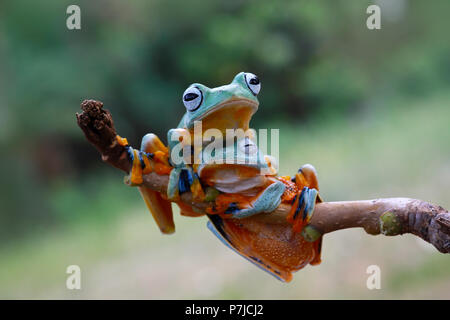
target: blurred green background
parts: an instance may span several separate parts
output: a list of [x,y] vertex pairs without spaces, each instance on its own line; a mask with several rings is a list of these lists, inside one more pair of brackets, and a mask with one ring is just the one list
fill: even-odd
[[[206,219],[176,217],[177,233],[172,236],[161,236],[137,191],[122,184],[122,173],[102,163],[96,150],[88,144],[76,124],[75,115],[83,98],[102,100],[113,115],[118,132],[137,147],[144,133],[153,132],[164,138],[168,129],[176,126],[184,111],[180,95],[190,83],[199,82],[212,87],[228,83],[239,71],[249,71],[261,77],[260,109],[251,122],[254,128],[280,128],[280,174],[292,174],[304,163],[313,163],[318,171],[324,200],[349,200],[396,196],[418,198],[450,208],[450,80],[449,1],[374,0],[370,1],[273,1],[269,0],[187,1],[178,0],[100,1],[6,0],[0,4],[0,298],[184,298],[309,299],[450,298],[450,258],[410,235],[395,237],[369,236],[361,230],[344,230],[325,236],[322,265],[301,270],[290,284],[281,284],[222,245],[205,227]],[[66,270],[73,263],[82,269],[82,290],[66,290]],[[66,7],[72,3],[81,6],[81,30],[66,29]],[[376,263],[382,271],[381,290],[366,289],[366,267]],[[380,5],[382,30],[367,30],[367,5]]]

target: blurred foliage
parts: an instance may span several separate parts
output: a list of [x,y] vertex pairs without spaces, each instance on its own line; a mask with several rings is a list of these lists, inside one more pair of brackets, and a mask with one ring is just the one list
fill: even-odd
[[[184,112],[180,95],[191,82],[200,82],[212,87],[228,83],[239,71],[251,71],[262,78],[261,107],[253,122],[254,127],[273,121],[294,125],[314,118],[318,126],[325,119],[353,119],[357,115],[373,112],[374,105],[380,106],[391,96],[421,97],[439,90],[448,90],[450,83],[450,43],[448,39],[450,3],[446,0],[429,3],[422,1],[376,1],[382,8],[382,30],[371,31],[366,28],[366,8],[372,1],[288,1],[278,2],[269,0],[189,1],[173,0],[99,1],[8,0],[0,2],[0,146],[3,151],[0,159],[1,189],[0,239],[4,243],[36,228],[78,220],[94,215],[106,219],[101,210],[120,211],[138,197],[136,193],[110,188],[106,184],[120,184],[121,174],[107,168],[103,171],[98,154],[85,140],[76,124],[74,115],[83,98],[101,99],[112,112],[118,131],[135,145],[146,132],[153,132],[164,138],[168,129],[176,125]],[[79,4],[82,14],[82,30],[72,32],[66,28],[66,9],[69,4]],[[385,105],[392,110],[396,105]]]
[[[99,170],[98,176],[89,178],[73,196],[67,184],[57,184],[53,199],[63,213],[74,212],[73,220],[67,221],[68,227],[50,232],[46,229],[29,239],[19,239],[0,249],[0,298],[85,299],[358,299],[417,299],[421,298],[450,299],[450,258],[436,251],[431,245],[412,235],[389,237],[368,235],[361,229],[351,229],[327,234],[324,238],[322,255],[323,261],[319,266],[308,266],[296,273],[291,284],[281,283],[223,245],[205,226],[206,218],[182,217],[175,205],[176,234],[163,237],[141,200],[130,205],[131,195],[137,195],[137,191],[120,185],[117,178],[108,178]],[[389,100],[399,108],[394,111],[376,104],[373,116],[359,121],[349,119],[327,120],[319,126],[314,122],[291,126],[279,123],[282,155],[280,166],[282,174],[295,172],[300,164],[311,161],[318,169],[322,196],[328,201],[343,199],[362,199],[393,196],[407,196],[421,199],[450,208],[450,170],[450,131],[448,127],[450,93],[441,92],[424,98]],[[82,267],[82,290],[66,290],[64,270],[73,263]],[[366,268],[373,263],[381,267],[381,290],[368,290]],[[115,205],[121,214],[108,219]]]

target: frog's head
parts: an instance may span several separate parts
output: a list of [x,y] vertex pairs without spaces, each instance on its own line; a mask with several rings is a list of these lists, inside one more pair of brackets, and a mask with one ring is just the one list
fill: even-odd
[[226,129],[239,129],[248,130],[250,118],[257,110],[259,103],[256,97],[260,90],[261,86],[260,81],[257,76],[251,73],[242,72],[237,74],[230,84],[214,88],[209,88],[201,84],[196,83],[189,86],[183,94],[183,102],[187,110],[179,125],[181,127],[193,130],[195,121],[202,121],[202,129],[204,131],[210,128],[216,128],[222,131]]

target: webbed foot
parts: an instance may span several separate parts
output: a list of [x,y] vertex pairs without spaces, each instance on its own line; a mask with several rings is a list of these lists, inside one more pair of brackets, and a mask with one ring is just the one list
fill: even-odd
[[118,143],[126,148],[127,153],[129,158],[132,163],[132,166],[130,174],[130,181],[133,186],[137,185],[141,185],[143,182],[143,174],[146,174],[152,171],[150,163],[150,159],[153,159],[154,154],[141,151],[132,148],[128,143],[127,139],[121,137],[117,135],[116,138]]
[[292,181],[296,184],[298,188],[301,192],[294,197],[292,207],[287,219],[293,226],[293,231],[300,232],[305,240],[313,243],[314,253],[314,257],[310,264],[315,265],[320,264],[321,260],[322,234],[313,226],[309,224],[315,209],[315,204],[318,202],[323,202],[319,194],[319,188],[316,169],[312,165],[306,164],[301,167],[295,177]]
[[[167,192],[168,198],[173,201],[177,201],[182,193],[189,191],[192,191],[193,201],[201,202],[205,199],[205,195],[198,176],[194,171],[191,165],[192,161],[192,147],[190,134],[188,130],[180,128],[168,130],[168,144],[171,156],[170,161],[173,167],[174,167],[170,174]],[[183,151],[181,156],[179,152]],[[171,157],[176,154],[175,158]]]
[[167,192],[169,200],[178,200],[180,195],[183,193],[190,191],[192,192],[193,200],[199,202],[203,202],[205,195],[198,176],[191,167],[187,166],[181,167],[175,167],[171,172],[169,178],[168,190]]
[[[147,134],[143,140],[141,150],[133,149],[128,143],[127,139],[123,138],[118,135],[116,137],[117,142],[121,145],[125,147],[128,157],[132,164],[129,179],[132,186],[140,186],[143,182],[143,175],[154,171],[159,174],[169,174],[172,168],[168,162],[168,152],[166,148],[155,135]],[[149,136],[152,136],[150,140]]]
[[292,205],[290,212],[287,217],[289,223],[293,224],[293,229],[296,233],[302,231],[305,226],[308,225],[314,211],[316,200],[318,193],[317,189],[311,189],[305,186],[300,193],[295,196]]
[[289,223],[293,224],[293,230],[296,232],[301,232],[309,223],[312,217],[315,207],[315,203],[322,201],[318,192],[319,188],[318,184],[317,173],[314,167],[310,164],[306,164],[301,167],[296,175],[292,180],[301,191],[293,198],[291,210],[287,217]]

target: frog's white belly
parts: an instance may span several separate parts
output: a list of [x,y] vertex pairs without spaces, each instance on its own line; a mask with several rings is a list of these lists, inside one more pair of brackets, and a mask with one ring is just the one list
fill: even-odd
[[267,185],[267,181],[266,176],[260,174],[258,169],[235,166],[225,166],[222,168],[218,166],[206,166],[199,171],[199,176],[202,181],[211,186],[224,193],[237,193],[250,195],[257,194],[261,188]]

